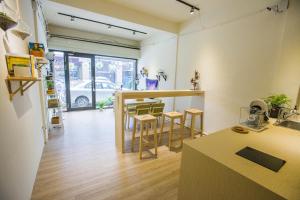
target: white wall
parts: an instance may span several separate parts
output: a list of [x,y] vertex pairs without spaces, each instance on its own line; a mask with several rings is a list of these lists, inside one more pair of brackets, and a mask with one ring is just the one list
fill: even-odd
[[[7,71],[5,63],[5,56],[6,51],[3,42],[4,32],[0,29],[0,94],[1,98],[0,109],[0,163],[0,200],[19,200],[30,199],[32,190],[43,149],[44,144],[42,126],[42,119],[38,84],[34,85],[24,93],[24,96],[17,95],[12,102],[9,100],[9,96],[5,81],[7,75]],[[12,53],[28,53],[28,40],[24,41],[9,31],[6,32],[9,40],[10,49]],[[32,32],[34,32],[33,14],[31,4],[31,0],[20,0],[22,17],[31,28]],[[30,40],[34,41],[35,37],[31,37]]]
[[[239,109],[244,106],[248,106],[251,101],[257,98],[267,97],[272,90],[273,71],[276,64],[276,60],[279,54],[280,42],[284,25],[286,14],[275,15],[272,13],[265,11],[251,14],[235,20],[222,16],[222,20],[219,21],[220,25],[210,18],[205,22],[206,17],[201,17],[183,25],[179,39],[177,89],[186,89],[191,87],[189,82],[194,70],[199,70],[201,78],[201,89],[206,92],[204,102],[196,98],[191,98],[190,101],[176,101],[176,108],[180,110],[190,106],[204,106],[205,116],[205,131],[210,133],[220,129],[229,127],[237,123],[239,119]],[[200,25],[206,24],[205,29]],[[228,13],[229,17],[233,13]],[[211,20],[214,24],[209,24]]]
[[291,105],[294,106],[296,102],[295,102],[297,97],[300,85],[300,0],[290,0],[290,7],[287,13],[285,21],[285,26],[281,40],[281,44],[280,53],[278,59],[276,63],[276,68],[274,73],[273,84],[273,92],[278,93],[284,93],[293,99],[292,100]]
[[[84,53],[112,56],[131,58],[138,59],[140,56],[140,50],[111,46],[101,44],[97,44],[86,42],[77,41],[53,37],[49,39],[49,48],[51,49],[68,51],[72,51]],[[50,34],[57,34],[61,35],[77,37],[93,40],[107,41],[109,42],[120,43],[136,47],[139,47],[140,45],[138,41],[129,40],[121,38],[100,34],[98,34],[66,28],[51,25],[49,28]]]
[[[149,75],[148,79],[156,79],[157,72],[162,69],[168,76],[166,81],[161,78],[161,80],[159,83],[159,89],[162,90],[175,89],[175,78],[176,64],[177,42],[177,36],[173,34],[161,34],[163,35],[156,36],[142,42],[141,45],[141,57],[138,64],[138,73],[144,67],[148,69]],[[166,104],[166,111],[171,111],[173,104],[173,98],[165,98],[164,101]],[[141,78],[139,83],[138,89],[145,89],[145,78]]]

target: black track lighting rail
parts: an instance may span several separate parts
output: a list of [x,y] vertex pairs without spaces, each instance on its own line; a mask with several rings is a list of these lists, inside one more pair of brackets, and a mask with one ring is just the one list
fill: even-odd
[[175,0],[177,1],[187,6],[188,6],[193,9],[200,11],[200,8],[189,3],[185,1],[181,0]]
[[99,24],[105,25],[109,28],[113,28],[112,27],[121,29],[129,31],[133,33],[134,34],[138,33],[143,34],[147,34],[146,32],[140,31],[133,29],[128,28],[120,26],[107,23],[95,20],[90,19],[77,16],[64,13],[58,12],[59,15],[66,16],[71,18],[71,21],[74,21],[74,19],[78,19],[91,22]]
[[49,34],[50,38],[58,38],[70,40],[85,42],[97,44],[101,44],[103,45],[119,47],[131,49],[138,50],[140,50],[140,48],[135,46],[132,46],[124,44],[118,43],[114,43],[106,41],[94,40],[83,38],[70,36],[57,34]]

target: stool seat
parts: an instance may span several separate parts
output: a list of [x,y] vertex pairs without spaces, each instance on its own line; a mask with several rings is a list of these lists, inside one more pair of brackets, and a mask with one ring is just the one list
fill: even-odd
[[148,121],[152,121],[157,119],[157,118],[149,114],[144,114],[146,115],[135,115],[135,117],[134,118],[142,122]]
[[164,115],[170,118],[179,118],[183,116],[183,114],[179,112],[174,111],[172,112],[163,113],[163,115]]
[[160,132],[159,137],[159,144],[161,141],[162,135],[165,122],[165,118],[170,118],[171,120],[170,124],[169,137],[169,141],[168,145],[170,150],[171,150],[171,144],[173,140],[174,125],[174,121],[177,119],[180,119],[180,132],[181,138],[180,136],[181,142],[181,147],[183,146],[183,142],[184,126],[184,117],[182,113],[174,111],[171,112],[163,113],[162,117],[162,123]]
[[192,109],[186,109],[185,111],[192,114],[199,114],[203,113],[203,111],[198,109],[190,108]]
[[203,118],[204,112],[201,110],[193,108],[189,108],[191,109],[185,109],[184,114],[184,125],[187,118],[187,114],[191,115],[191,127],[190,125],[191,133],[191,138],[193,139],[196,137],[194,137],[195,121],[196,116],[199,116],[200,118],[200,133],[202,136],[203,132]]

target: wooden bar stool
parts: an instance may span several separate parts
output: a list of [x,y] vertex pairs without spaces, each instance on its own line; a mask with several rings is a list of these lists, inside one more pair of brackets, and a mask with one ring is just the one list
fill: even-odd
[[165,120],[166,117],[171,119],[171,122],[169,134],[169,144],[168,142],[169,149],[171,149],[171,145],[173,137],[174,121],[176,119],[180,119],[181,135],[181,148],[183,144],[184,125],[184,121],[183,114],[178,112],[166,112],[168,113],[163,113],[162,118],[162,123],[160,133],[159,139],[159,143],[161,142],[162,134],[164,126]]
[[149,114],[151,110],[151,105],[149,104],[139,104],[141,105],[131,106],[126,107],[125,124],[125,128],[126,126],[126,122],[128,122],[128,128],[129,130],[130,120],[132,117],[133,119],[135,115],[142,115]]
[[[157,158],[157,118],[149,114],[145,114],[147,115],[136,115],[134,118],[134,124],[132,138],[132,144],[131,148],[132,152],[134,151],[135,137],[137,125],[138,121],[140,123],[141,131],[140,135],[139,152],[139,158],[142,159],[143,146],[144,141],[147,143],[149,143],[149,141],[144,139],[144,125],[146,125],[146,132],[147,138],[149,135],[149,126],[153,127],[154,131],[154,141],[155,155]],[[152,125],[153,124],[155,125]]]
[[203,132],[203,115],[204,115],[202,110],[192,108],[190,109],[186,109],[184,112],[184,125],[187,117],[187,114],[190,114],[191,116],[191,138],[194,139],[194,134],[195,124],[195,120],[196,116],[199,116],[200,118],[200,127],[201,125],[200,133],[202,136]]

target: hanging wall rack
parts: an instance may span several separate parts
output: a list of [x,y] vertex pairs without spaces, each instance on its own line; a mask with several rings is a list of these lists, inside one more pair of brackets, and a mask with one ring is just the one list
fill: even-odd
[[[25,91],[29,89],[35,82],[40,81],[40,79],[31,77],[7,77],[6,81],[10,97],[11,102],[12,101],[14,96],[19,92],[23,96]],[[19,85],[14,91],[12,88],[12,83],[14,82],[18,82],[19,84]]]

